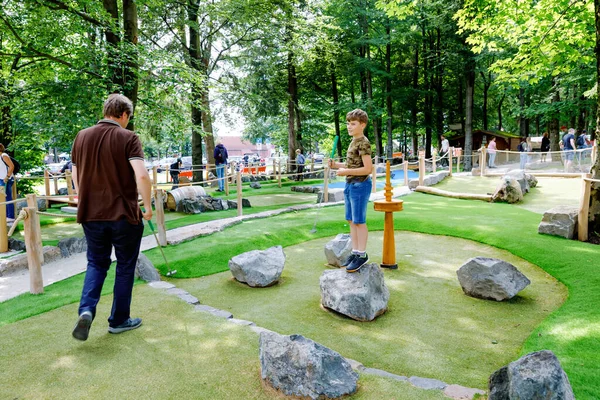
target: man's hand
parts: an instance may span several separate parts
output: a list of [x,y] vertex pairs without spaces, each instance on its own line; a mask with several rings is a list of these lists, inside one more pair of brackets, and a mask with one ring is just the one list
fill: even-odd
[[152,210],[149,206],[148,208],[142,208],[142,214],[144,219],[147,220],[151,220],[153,213],[152,214]]

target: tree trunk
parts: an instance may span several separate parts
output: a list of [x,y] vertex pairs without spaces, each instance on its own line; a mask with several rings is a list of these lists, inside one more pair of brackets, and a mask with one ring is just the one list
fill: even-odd
[[502,105],[504,100],[506,96],[507,95],[503,94],[499,102],[497,107],[498,119],[498,128],[496,128],[500,131],[502,131],[503,128],[502,123]]
[[338,142],[337,151],[338,157],[342,158],[342,147],[341,138],[340,123],[339,116],[340,118],[339,101],[339,95],[335,70],[335,65],[332,65],[332,71],[331,75],[332,89],[333,104],[334,120],[335,134],[338,138]]
[[288,75],[288,154],[289,160],[295,160],[295,150],[298,148],[296,126],[296,107],[294,103],[294,98],[297,98],[295,80],[295,67],[293,58],[293,54],[290,50],[288,53],[287,67]]
[[[192,165],[202,165],[202,112],[201,108],[202,100],[202,89],[197,82],[193,82],[191,89],[191,105],[192,127]],[[190,39],[189,45],[190,65],[195,71],[201,71],[200,35],[198,29],[198,16],[199,0],[189,0],[187,7]],[[203,175],[201,170],[193,170],[193,181],[198,182],[203,181]]]
[[[595,14],[596,46],[595,51],[596,55],[597,103],[595,137],[600,137],[599,133],[600,125],[600,0],[594,0]],[[594,183],[592,186],[591,195],[589,232],[595,233],[595,235],[600,236],[600,184]],[[593,179],[600,179],[600,146],[597,146],[596,162],[591,171]]]
[[443,64],[441,53],[441,29],[436,28],[437,37],[436,38],[436,60],[437,60],[435,85],[437,100],[436,109],[436,133],[438,141],[438,145],[441,146],[441,137],[443,134],[444,127],[443,123],[444,119],[443,78],[444,73]]
[[473,150],[473,137],[472,133],[473,123],[473,115],[474,93],[475,80],[476,76],[475,71],[475,61],[473,57],[470,57],[468,61],[466,83],[466,107],[465,130],[465,135],[464,170],[469,172],[472,168],[472,157],[470,157]]
[[423,60],[424,82],[425,99],[424,110],[425,138],[425,158],[431,158],[432,130],[432,123],[433,101],[431,93],[432,85],[432,72],[430,72],[427,48],[428,44],[432,47],[431,39],[427,37],[425,28],[422,29],[423,43]]
[[216,176],[216,171],[214,155],[214,151],[215,145],[213,133],[212,119],[210,110],[210,106],[209,91],[208,87],[205,85],[202,90],[201,96],[202,100],[202,109],[201,114],[203,137],[204,135],[207,164],[210,164],[210,169]]
[[386,48],[386,74],[387,72],[386,81],[386,101],[387,123],[387,135],[386,158],[391,161],[392,158],[393,148],[393,139],[392,124],[393,114],[392,101],[391,62],[391,31],[389,18],[387,19],[386,28],[387,41]]
[[[560,150],[559,143],[560,139],[559,132],[559,113],[552,114],[552,119],[550,120],[549,129],[550,150],[553,152],[557,152]],[[559,88],[555,86],[554,81],[553,84],[555,92],[551,103],[558,103],[560,100]],[[560,161],[561,157],[559,153],[552,153],[552,161]]]
[[[126,49],[126,59],[124,71],[123,94],[131,100],[133,104],[134,112],[137,104],[139,83],[138,80],[138,53],[137,49],[138,37],[138,27],[137,8],[134,0],[123,0],[123,13],[124,35],[125,41],[128,45]],[[127,129],[134,130],[134,120],[130,120]]]
[[523,137],[527,137],[527,120],[524,115],[525,101],[524,89],[520,87],[519,92],[519,128],[520,136]]
[[482,110],[483,124],[483,128],[486,132],[488,129],[488,99],[489,89],[491,85],[491,77],[489,72],[487,76],[482,72],[480,74],[483,80],[483,106]]
[[418,91],[419,73],[418,75],[419,59],[419,48],[417,44],[415,47],[415,55],[413,64],[412,83],[412,88],[413,90],[411,98],[411,127],[412,149],[414,155],[417,155],[418,147],[417,122],[418,108],[417,110],[418,102],[417,104],[418,97],[417,93]]
[[[119,92],[122,88],[122,84],[124,79],[123,74],[123,69],[121,63],[121,57],[119,51],[120,38],[118,32],[113,31],[110,27],[107,27],[105,31],[106,40],[108,44],[107,53],[108,75],[110,85],[109,83],[108,91],[112,93]],[[119,14],[117,0],[103,0],[103,4],[104,8],[111,17],[116,30],[119,25]]]

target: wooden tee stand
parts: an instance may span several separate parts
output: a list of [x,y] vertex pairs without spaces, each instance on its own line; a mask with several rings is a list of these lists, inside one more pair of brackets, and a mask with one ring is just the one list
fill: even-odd
[[392,189],[390,177],[390,162],[386,161],[386,168],[385,200],[378,200],[374,202],[374,210],[376,211],[385,212],[383,249],[382,264],[379,265],[383,268],[396,269],[398,268],[396,261],[395,249],[394,226],[393,213],[399,211],[403,210],[403,200],[392,200]]

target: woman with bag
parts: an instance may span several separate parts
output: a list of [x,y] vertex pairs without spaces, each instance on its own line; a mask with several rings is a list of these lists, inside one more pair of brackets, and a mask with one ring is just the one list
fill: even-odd
[[[3,161],[0,165],[0,186],[5,187],[6,201],[12,201],[12,187],[14,183],[14,165],[9,155],[5,153],[5,149],[4,145],[0,143],[0,157]],[[14,212],[14,204],[6,204],[6,210],[7,222],[13,222],[15,217]]]

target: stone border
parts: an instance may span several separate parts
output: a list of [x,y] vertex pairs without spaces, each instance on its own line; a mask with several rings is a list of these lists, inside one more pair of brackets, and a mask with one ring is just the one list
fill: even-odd
[[[350,364],[352,369],[363,374],[377,376],[403,382],[407,382],[417,388],[425,390],[441,390],[446,397],[458,400],[465,399],[472,399],[476,394],[485,395],[485,391],[478,389],[465,387],[460,385],[452,384],[448,384],[439,380],[414,376],[409,377],[398,375],[379,369],[365,367],[363,364],[353,359],[345,358]],[[194,306],[195,311],[204,312],[223,319],[230,323],[243,326],[248,326],[251,330],[260,335],[261,332],[273,332],[257,325],[251,321],[233,318],[233,314],[228,311],[201,304],[199,300],[188,292],[182,289],[178,288],[173,284],[164,281],[148,282],[149,286],[155,289],[164,289],[167,294],[176,296],[187,303]]]

